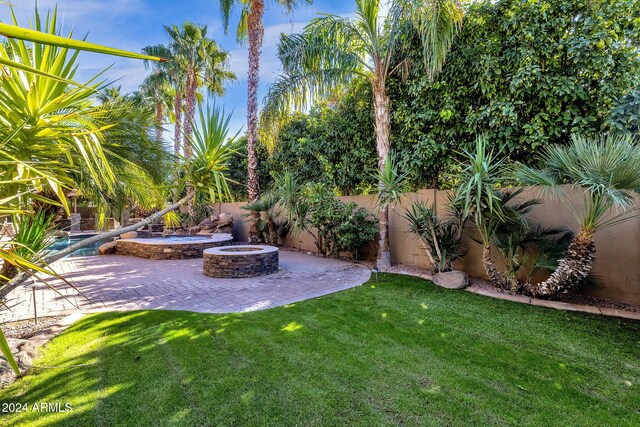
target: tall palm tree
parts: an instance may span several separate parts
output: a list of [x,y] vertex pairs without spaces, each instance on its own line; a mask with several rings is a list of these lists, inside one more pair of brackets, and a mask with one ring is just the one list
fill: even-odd
[[[214,40],[207,37],[207,26],[198,25],[187,21],[179,27],[175,25],[164,27],[171,39],[169,48],[178,64],[182,67],[185,75],[184,88],[185,103],[184,134],[188,136],[192,133],[192,124],[195,118],[195,109],[197,93],[200,88],[205,88],[210,95],[223,95],[225,91],[224,85],[227,81],[236,80],[234,72],[228,70],[229,64],[229,53],[221,49]],[[187,158],[190,154],[190,145],[186,144],[184,153]]]
[[[237,41],[244,42],[248,37],[248,71],[247,128],[247,141],[248,175],[247,182],[249,202],[257,202],[260,192],[258,177],[258,161],[255,147],[258,141],[258,92],[260,57],[264,31],[263,19],[264,11],[264,0],[219,0],[221,13],[223,20],[225,32],[228,30],[231,14],[235,7],[241,6],[240,18],[237,29]],[[302,0],[275,0],[278,4],[284,8],[287,13],[291,12]],[[255,226],[255,215],[249,231],[249,242],[255,242],[259,240],[258,232]],[[311,4],[312,0],[303,0]]]
[[151,61],[145,61],[145,66],[151,66],[154,73],[159,73],[165,76],[169,84],[173,90],[173,103],[172,108],[174,116],[174,153],[177,157],[183,149],[182,138],[183,134],[182,130],[183,118],[184,98],[186,75],[186,68],[180,58],[176,57],[173,51],[168,47],[159,43],[158,45],[147,46],[142,49],[143,53],[151,55],[157,55],[168,60],[163,62]]
[[[164,129],[165,115],[170,104],[169,95],[170,89],[170,81],[168,73],[164,70],[154,70],[150,75],[146,77],[140,87],[141,95],[145,102],[149,103],[155,107],[155,127],[156,139],[159,143],[163,143],[163,133]],[[174,154],[179,155],[179,142],[174,142]]]
[[[579,225],[578,233],[571,240],[565,257],[559,261],[557,268],[546,281],[529,286],[530,293],[536,296],[548,296],[561,292],[565,292],[582,284],[591,269],[595,256],[594,234],[604,228],[615,225],[638,216],[640,209],[638,194],[640,190],[640,143],[630,135],[605,135],[596,140],[574,135],[571,144],[564,146],[551,146],[545,149],[542,155],[543,168],[537,169],[520,164],[516,172],[517,178],[524,184],[538,186],[559,198],[572,213]],[[583,199],[580,207],[574,206],[562,184],[565,183],[582,189]]]
[[[402,35],[416,35],[421,39],[426,74],[433,79],[441,69],[457,32],[461,25],[463,13],[459,0],[391,0],[388,16],[380,17],[380,0],[356,0],[356,17],[351,19],[330,15],[315,19],[299,34],[281,36],[278,55],[282,63],[284,72],[272,86],[266,102],[266,112],[262,114],[268,121],[279,112],[287,111],[290,107],[299,108],[304,107],[316,97],[328,95],[335,87],[348,82],[357,76],[365,76],[373,87],[377,153],[379,170],[385,170],[385,163],[390,149],[391,103],[388,93],[387,83],[390,75],[409,66],[408,58],[403,58],[404,52],[400,43],[407,38]],[[391,264],[388,234],[388,207],[379,209],[379,239],[378,268],[388,268]]]

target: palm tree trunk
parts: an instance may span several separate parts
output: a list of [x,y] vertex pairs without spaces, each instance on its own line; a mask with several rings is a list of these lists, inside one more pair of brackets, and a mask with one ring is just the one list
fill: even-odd
[[[384,79],[376,78],[373,85],[375,122],[376,134],[376,143],[378,159],[378,166],[380,170],[384,169],[387,157],[390,147],[390,130],[391,126],[390,115],[391,102],[386,90]],[[379,244],[377,260],[377,267],[382,270],[387,269],[391,267],[391,256],[389,240],[389,214],[388,207],[385,206],[380,209],[378,214],[379,228]],[[382,183],[379,183],[379,189],[382,190]]]
[[[197,85],[197,78],[193,66],[189,66],[187,70],[186,91],[184,126],[184,130],[186,137],[189,137],[193,131],[192,126],[195,115],[195,109]],[[188,213],[190,218],[194,218],[195,214],[195,198],[189,198],[188,207]],[[188,160],[192,155],[190,144],[185,143],[185,156]],[[187,187],[187,195],[195,194],[195,191],[192,185],[188,184]]]
[[530,294],[534,296],[551,296],[560,293],[564,293],[581,285],[588,275],[595,259],[595,246],[591,232],[581,229],[578,234],[574,237],[568,247],[566,257],[560,260],[556,269],[553,273],[546,281],[536,284],[529,284],[527,288]]
[[[191,194],[184,197],[177,202],[169,206],[164,209],[149,216],[137,223],[130,226],[99,234],[90,238],[83,240],[61,251],[43,258],[43,260],[46,264],[50,264],[82,248],[98,242],[116,237],[124,233],[137,230],[149,224],[169,212],[177,209],[189,201],[195,194]],[[20,274],[9,283],[0,288],[0,301],[4,300],[11,291],[23,283],[27,276],[24,274]]]
[[162,143],[163,141],[163,122],[164,114],[163,107],[162,103],[157,103],[156,106],[156,141]]
[[[259,70],[261,49],[264,32],[263,22],[264,4],[264,0],[252,0],[248,20],[249,55],[248,86],[247,125],[248,179],[247,181],[248,195],[248,200],[250,203],[254,202],[259,198],[260,188],[257,174],[258,166],[258,161],[255,148],[257,143],[258,109],[258,96]],[[255,225],[256,221],[251,221],[248,238],[249,242],[256,242],[259,238],[257,229]],[[253,213],[256,219],[257,221],[257,213]]]
[[489,278],[498,288],[505,289],[510,289],[511,285],[510,281],[501,274],[498,271],[496,267],[495,262],[492,257],[491,250],[491,246],[483,246],[482,257],[483,266],[486,273]]
[[[195,109],[197,84],[194,67],[190,66],[187,70],[186,90],[185,99],[185,115],[183,120],[184,122],[184,131],[185,135],[191,135],[192,131],[192,125],[195,114]],[[186,158],[190,158],[192,153],[188,143],[184,147],[185,152],[184,153]]]
[[182,138],[182,106],[183,102],[182,98],[182,94],[180,90],[176,89],[176,93],[174,99],[175,126],[174,133],[174,154],[177,158],[180,154]]

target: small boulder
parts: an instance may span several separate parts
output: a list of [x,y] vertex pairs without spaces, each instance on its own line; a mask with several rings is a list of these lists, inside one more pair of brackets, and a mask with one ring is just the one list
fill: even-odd
[[444,272],[433,274],[432,279],[433,283],[439,286],[450,289],[465,289],[468,285],[468,278],[466,274],[462,271],[454,270],[455,271]]
[[32,366],[33,362],[32,356],[27,352],[25,351],[21,351],[16,354],[15,353],[15,358],[18,363],[23,366],[29,367]]
[[130,231],[132,232],[127,232],[120,235],[120,238],[123,239],[133,239],[138,237],[138,233],[135,231]]
[[215,231],[217,233],[231,233],[233,225],[233,216],[228,213],[220,213]]
[[116,252],[116,243],[117,242],[113,241],[112,242],[108,242],[101,245],[98,249],[98,254],[101,255],[108,255],[115,254]]

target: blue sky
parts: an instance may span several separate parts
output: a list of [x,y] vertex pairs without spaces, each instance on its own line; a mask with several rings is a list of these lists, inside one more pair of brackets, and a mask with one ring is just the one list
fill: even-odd
[[[40,13],[57,7],[64,34],[73,29],[75,37],[79,38],[88,33],[88,41],[138,52],[143,46],[169,42],[162,25],[179,24],[187,20],[208,26],[208,34],[231,54],[230,67],[237,75],[238,81],[228,85],[226,95],[215,102],[223,104],[228,113],[233,109],[232,130],[246,129],[247,46],[237,44],[235,37],[236,18],[231,22],[228,35],[224,34],[217,0],[38,0]],[[305,24],[319,13],[330,13],[342,15],[352,15],[355,1],[349,0],[317,0],[311,5],[303,4],[287,16],[274,0],[266,0],[264,44],[261,63],[260,100],[266,93],[269,83],[273,81],[279,70],[279,63],[276,57],[276,46],[280,33],[299,32]],[[132,91],[137,89],[147,73],[141,61],[123,58],[103,56],[91,53],[82,53],[80,60],[79,80],[95,74],[111,65],[105,75],[108,80],[121,79],[114,84],[122,86],[123,91]],[[35,0],[11,0],[21,26],[28,26],[34,10]],[[6,22],[10,21],[8,6],[0,5],[0,20]]]

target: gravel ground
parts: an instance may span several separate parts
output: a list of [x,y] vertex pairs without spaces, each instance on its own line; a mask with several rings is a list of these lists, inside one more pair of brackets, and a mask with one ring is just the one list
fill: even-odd
[[[565,294],[557,295],[549,300],[574,304],[587,305],[605,308],[609,308],[636,312],[640,312],[640,306],[600,297],[583,294]],[[479,288],[491,290],[502,293],[509,294],[511,293],[509,292],[498,288],[488,281],[481,278],[474,277],[470,277],[470,285],[475,286]]]
[[2,330],[7,338],[27,339],[39,332],[59,322],[59,321],[66,316],[51,316],[38,319],[38,325],[35,324],[33,319],[25,320],[14,322],[10,322],[2,324]]

